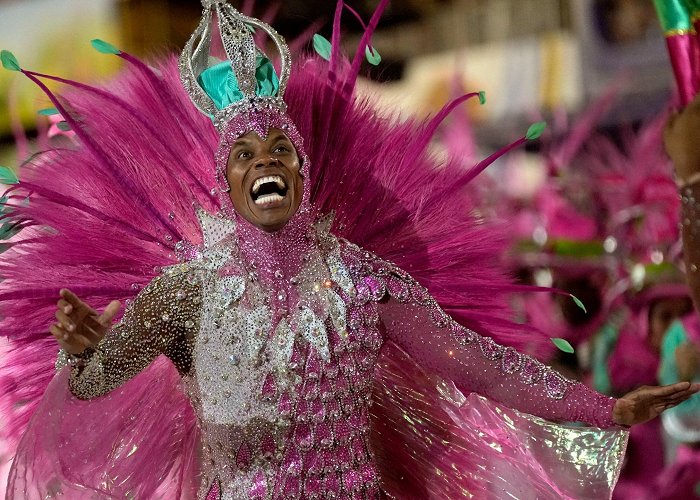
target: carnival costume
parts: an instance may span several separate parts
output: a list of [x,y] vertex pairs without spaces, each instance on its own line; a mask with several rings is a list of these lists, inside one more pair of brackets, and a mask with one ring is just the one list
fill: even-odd
[[[368,101],[353,95],[360,65],[386,1],[381,2],[351,63],[339,55],[339,24],[344,5],[338,2],[329,61],[309,57],[292,68],[288,47],[269,25],[243,15],[222,1],[207,0],[200,25],[176,65],[169,60],[155,69],[103,43],[97,46],[122,57],[132,66],[106,89],[66,81],[75,89],[60,100],[46,91],[81,143],[76,149],[47,151],[23,166],[21,182],[8,194],[12,217],[26,226],[2,258],[2,331],[14,344],[0,381],[12,396],[13,433],[23,432],[9,479],[8,498],[93,497],[176,498],[441,498],[478,497],[599,498],[611,495],[627,435],[614,427],[610,413],[615,402],[557,374],[533,358],[496,342],[535,350],[542,339],[521,333],[507,318],[505,293],[512,289],[493,258],[503,239],[473,216],[460,190],[479,168],[465,172],[456,160],[436,168],[426,149],[437,126],[466,96],[453,102],[429,122],[397,121],[378,114]],[[265,233],[234,212],[225,173],[232,143],[251,130],[264,139],[271,128],[284,130],[302,159],[303,199],[299,210],[279,232]],[[56,344],[44,331],[59,286],[65,286],[98,308],[113,299],[128,300],[125,315],[100,344],[78,356],[59,355],[56,377],[48,369]],[[280,73],[254,42],[266,32],[279,50]],[[210,59],[210,46],[219,34],[228,60]],[[563,426],[544,421],[582,421],[607,430]],[[42,86],[45,77],[11,64]],[[186,91],[179,86],[178,68]]]

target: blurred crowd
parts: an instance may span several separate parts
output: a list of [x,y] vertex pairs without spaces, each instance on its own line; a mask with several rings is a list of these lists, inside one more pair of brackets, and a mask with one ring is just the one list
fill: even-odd
[[[536,151],[512,153],[502,164],[480,176],[472,189],[484,219],[501,223],[511,251],[504,258],[516,279],[537,289],[513,296],[513,307],[520,320],[553,339],[551,352],[531,352],[571,377],[609,395],[618,397],[639,386],[700,380],[700,323],[687,282],[680,227],[697,224],[694,220],[684,220],[672,163],[664,149],[663,134],[670,116],[663,115],[645,123],[603,131],[601,124],[616,100],[617,90],[612,88],[571,121],[556,114]],[[692,498],[700,494],[700,398],[693,398],[657,419],[632,429],[623,468],[614,498]],[[451,154],[465,155],[465,169],[476,163],[476,147],[468,115],[457,110],[443,131],[440,147]]]

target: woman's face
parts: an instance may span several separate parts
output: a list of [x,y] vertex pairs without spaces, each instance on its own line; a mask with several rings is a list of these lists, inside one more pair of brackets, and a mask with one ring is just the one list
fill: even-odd
[[676,297],[674,298],[666,298],[657,300],[651,305],[649,315],[649,343],[655,350],[660,351],[661,345],[666,331],[675,320],[680,318],[692,310],[692,303],[689,297]]
[[254,132],[247,133],[236,140],[231,150],[227,165],[226,177],[230,188],[230,197],[236,211],[250,223],[267,232],[279,231],[293,216],[297,211],[303,198],[303,182],[300,159],[292,143],[281,129],[270,128],[267,139],[262,139]]

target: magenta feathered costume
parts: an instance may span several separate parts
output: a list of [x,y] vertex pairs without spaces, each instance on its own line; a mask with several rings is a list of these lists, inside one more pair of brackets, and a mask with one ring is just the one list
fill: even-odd
[[[330,62],[313,57],[299,62],[288,76],[283,45],[279,93],[216,116],[219,132],[191,103],[193,79],[183,91],[175,61],[169,59],[154,69],[127,54],[117,53],[130,65],[121,77],[104,89],[66,81],[73,89],[60,99],[46,91],[80,142],[75,149],[54,149],[35,156],[22,167],[22,181],[9,192],[12,217],[26,225],[2,259],[2,332],[13,344],[0,373],[9,438],[21,436],[8,482],[8,498],[462,498],[602,498],[611,496],[627,435],[612,425],[612,400],[567,379],[508,345],[535,351],[543,340],[509,322],[505,302],[511,287],[494,257],[503,247],[497,232],[477,221],[462,193],[465,182],[474,177],[453,160],[437,168],[428,151],[429,140],[444,117],[467,97],[454,101],[429,122],[382,117],[353,91],[365,50],[386,1],[375,12],[352,63],[340,57],[338,31],[343,3],[338,4]],[[232,141],[251,130],[264,138],[271,127],[285,130],[303,160],[304,194],[300,209],[280,232],[264,233],[233,211],[224,174]],[[81,355],[83,364],[64,366],[70,356],[60,353],[55,373],[56,343],[46,332],[60,287],[67,287],[97,308],[116,298],[128,304],[122,319],[99,345]],[[245,43],[252,38],[248,26],[274,34],[268,26],[242,15],[221,1],[207,1],[202,29],[214,9]],[[234,71],[245,94],[245,67],[232,59]],[[555,422],[581,421],[600,428],[564,426]],[[20,70],[40,85],[49,76]],[[282,93],[288,110],[280,111]]]

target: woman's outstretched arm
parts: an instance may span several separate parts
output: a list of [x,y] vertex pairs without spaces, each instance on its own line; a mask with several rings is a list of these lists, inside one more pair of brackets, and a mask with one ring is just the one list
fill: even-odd
[[193,270],[186,265],[169,267],[163,275],[156,278],[141,292],[127,309],[121,321],[112,328],[112,321],[120,306],[118,302],[112,302],[101,315],[69,290],[62,290],[56,313],[57,323],[50,328],[61,348],[57,364],[59,369],[66,365],[71,365],[70,387],[77,397],[84,399],[99,397],[119,386],[139,373],[161,354],[167,355],[182,374],[189,370],[192,340],[199,325],[199,304],[201,288]]

